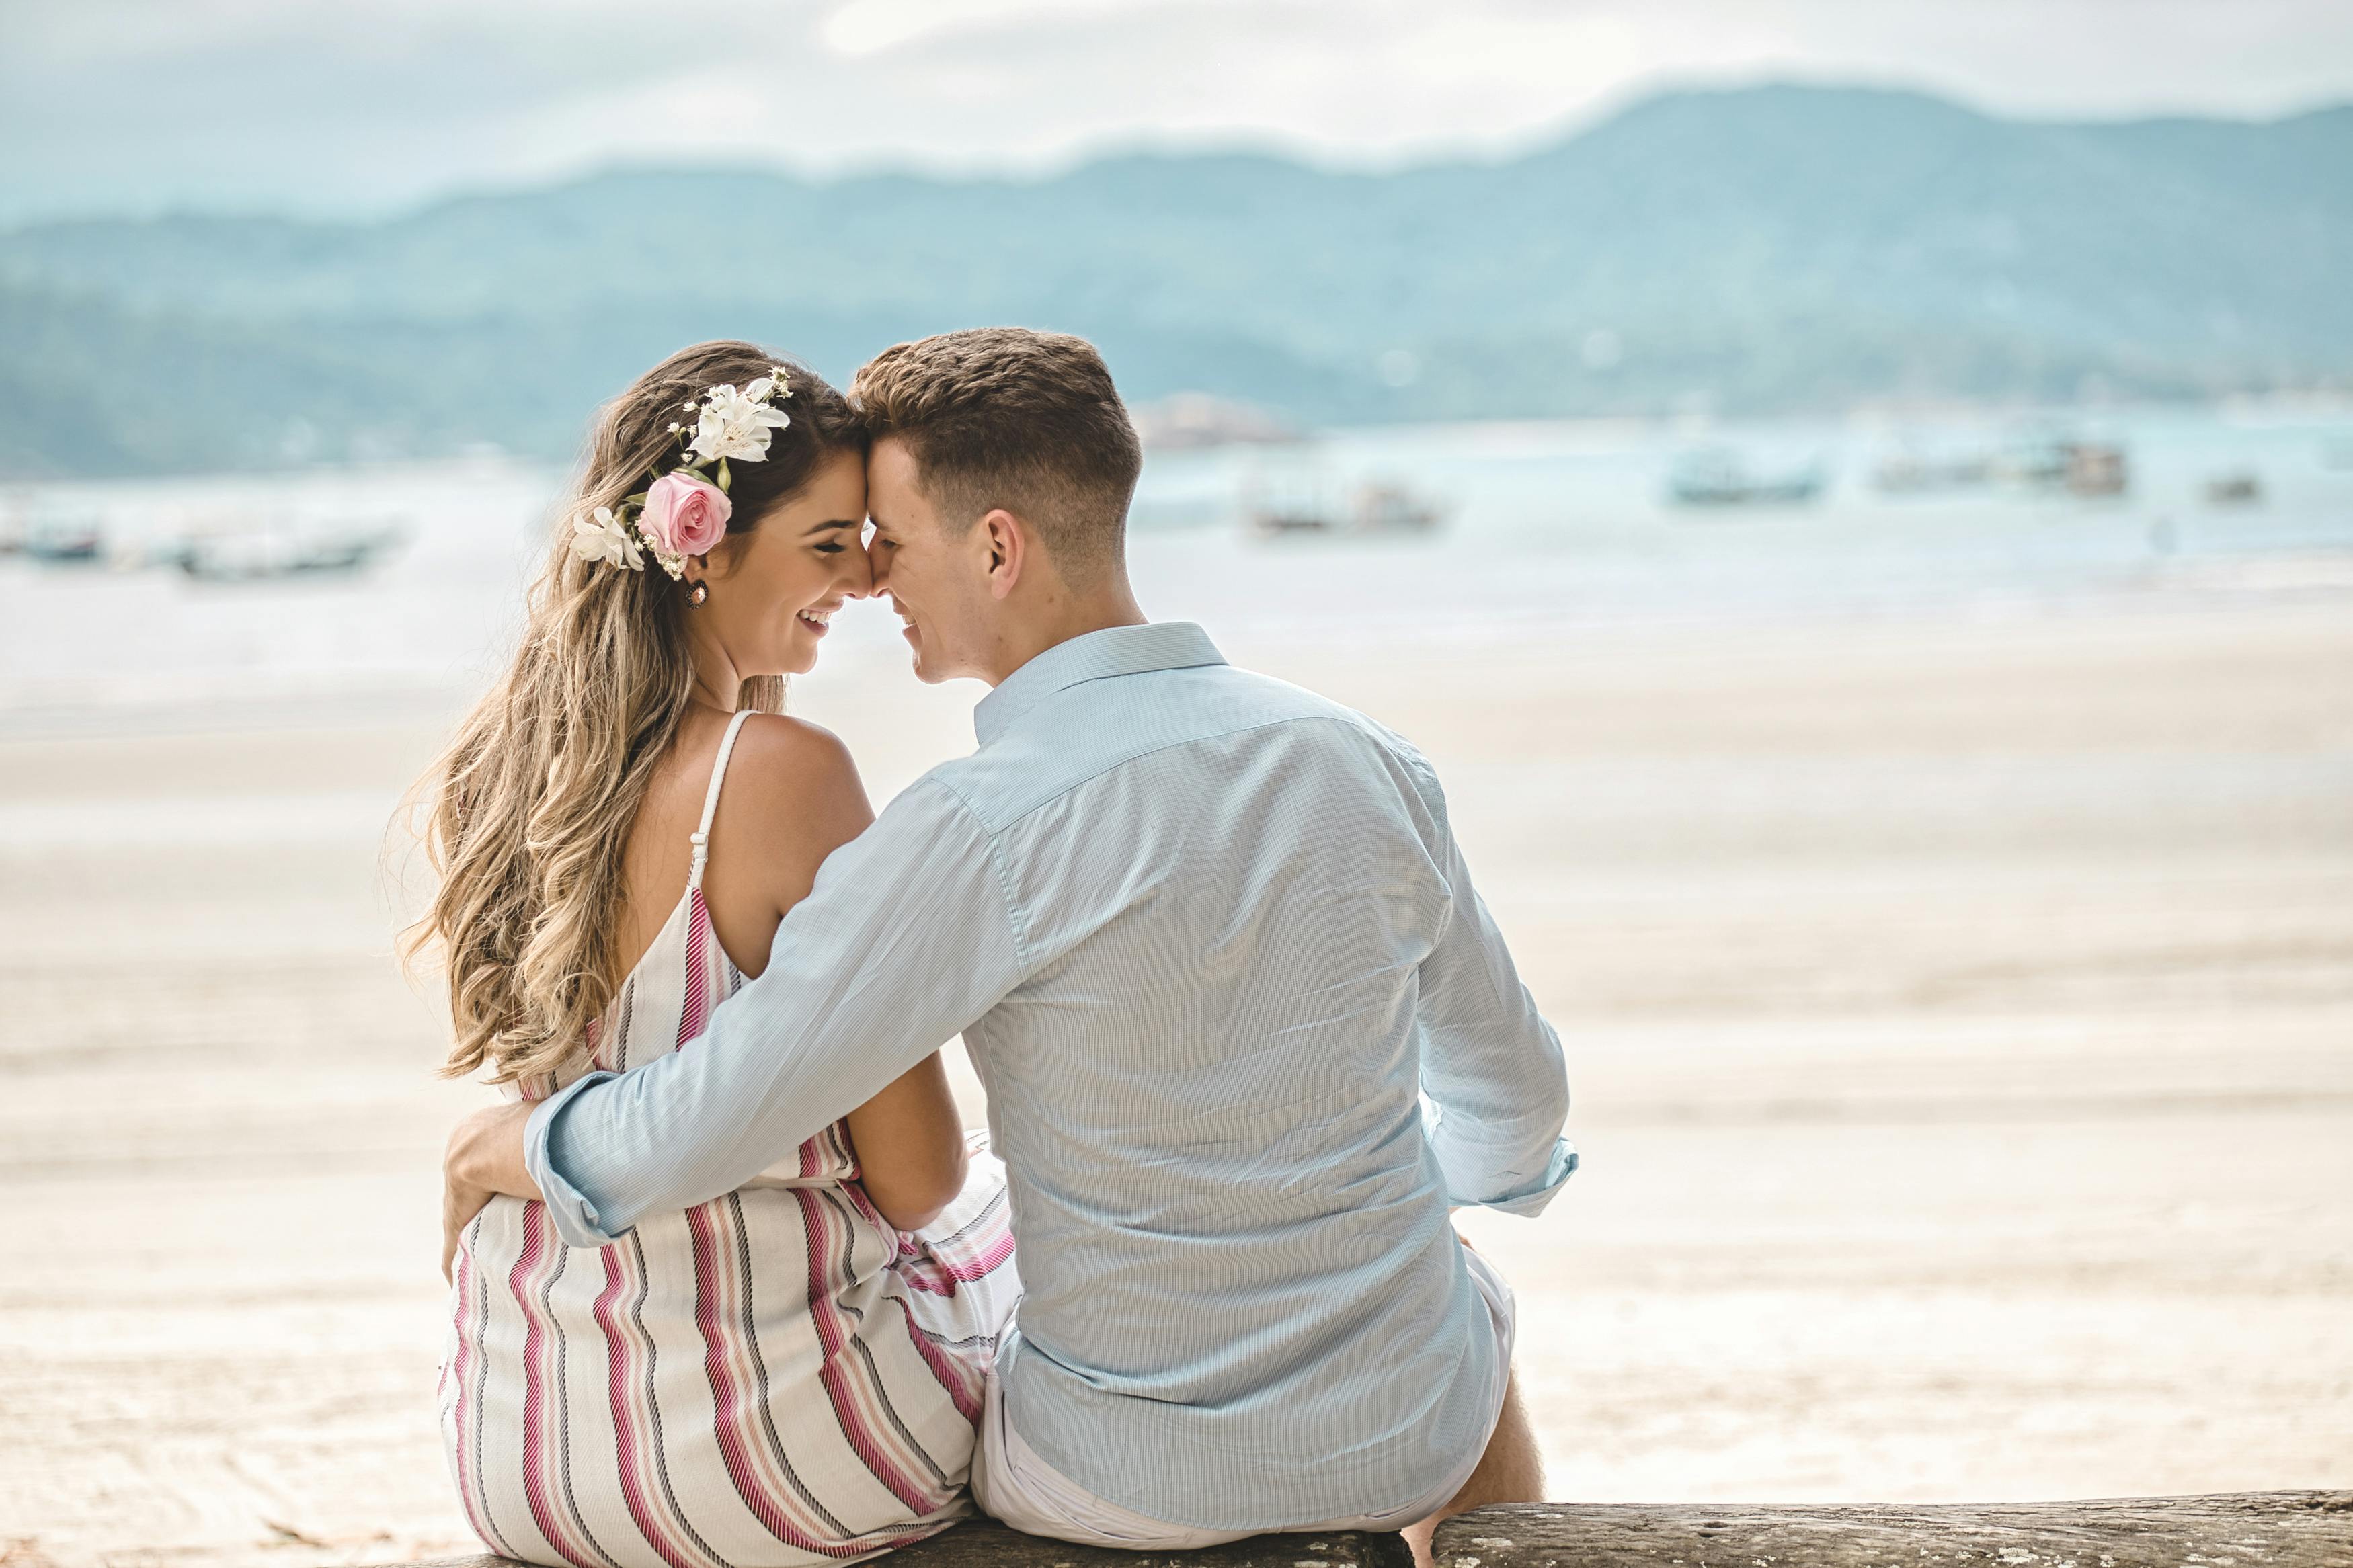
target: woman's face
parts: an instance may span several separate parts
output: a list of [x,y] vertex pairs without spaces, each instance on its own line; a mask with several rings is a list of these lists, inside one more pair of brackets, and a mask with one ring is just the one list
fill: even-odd
[[848,599],[871,593],[871,565],[860,539],[866,510],[865,465],[857,451],[838,451],[823,460],[810,482],[793,497],[770,509],[749,532],[731,534],[708,557],[706,602],[688,609],[689,626],[698,644],[712,645],[732,665],[735,679],[807,672],[814,667],[829,616]]

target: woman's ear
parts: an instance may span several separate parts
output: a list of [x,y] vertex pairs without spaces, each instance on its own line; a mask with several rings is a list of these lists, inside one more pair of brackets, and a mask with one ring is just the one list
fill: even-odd
[[698,581],[723,582],[733,574],[740,563],[739,535],[730,534],[723,537],[707,552],[684,557],[684,581],[690,587]]

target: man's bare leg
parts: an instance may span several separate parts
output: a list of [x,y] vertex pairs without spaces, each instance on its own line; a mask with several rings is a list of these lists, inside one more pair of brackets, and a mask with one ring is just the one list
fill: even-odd
[[1498,1421],[1478,1466],[1456,1495],[1437,1513],[1401,1531],[1419,1568],[1431,1568],[1431,1538],[1437,1526],[1449,1517],[1488,1504],[1544,1501],[1546,1480],[1542,1457],[1519,1394],[1515,1372],[1510,1376]]

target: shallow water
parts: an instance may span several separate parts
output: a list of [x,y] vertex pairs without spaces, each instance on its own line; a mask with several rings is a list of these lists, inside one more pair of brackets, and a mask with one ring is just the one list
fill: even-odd
[[[1608,424],[1479,425],[1343,431],[1307,447],[1153,455],[1134,508],[1134,573],[1148,611],[1243,637],[1379,642],[1502,638],[1601,623],[1872,616],[1965,605],[2013,605],[2144,585],[2153,577],[2228,590],[2249,567],[2342,573],[2353,544],[2353,408],[2263,416],[2202,410],[2137,411],[2075,420],[2066,429],[2126,445],[2135,472],[2129,495],[2094,501],[2002,486],[1911,497],[1879,493],[1869,481],[1877,461],[1900,448],[1943,453],[1999,448],[2016,428],[1992,418],[1896,426],[1848,421],[1721,426],[1704,432]],[[98,521],[123,554],[192,530],[265,527],[290,532],[398,519],[410,535],[399,554],[355,578],[241,584],[194,583],[174,571],[52,566],[0,559],[0,724],[111,705],[141,708],[307,695],[327,702],[476,685],[493,665],[511,627],[562,476],[493,458],[439,465],[271,476],[21,487],[0,500],[21,521]],[[1446,524],[1428,536],[1260,539],[1241,521],[1250,497],[1288,488],[1341,503],[1359,482],[1393,479],[1447,509]],[[1811,506],[1679,510],[1663,498],[1676,457],[1702,446],[1729,446],[1766,472],[1819,463],[1830,484]],[[828,659],[902,658],[891,617],[871,608],[842,617]],[[2262,500],[2225,509],[2203,499],[2204,482],[2228,471],[2257,476]]]

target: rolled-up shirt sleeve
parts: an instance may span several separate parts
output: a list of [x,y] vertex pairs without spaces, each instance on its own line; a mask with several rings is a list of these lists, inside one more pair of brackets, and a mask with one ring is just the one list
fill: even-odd
[[675,1212],[731,1191],[866,1100],[988,1011],[1021,980],[1026,966],[994,840],[967,804],[947,784],[927,778],[902,793],[865,833],[827,858],[809,894],[780,923],[765,970],[714,1011],[702,1036],[627,1073],[588,1075],[541,1104],[527,1127],[527,1164],[565,1242],[585,1247],[607,1245],[649,1215]]
[[1577,1168],[1577,1152],[1562,1135],[1570,1101],[1560,1041],[1520,979],[1502,935],[1472,882],[1468,868],[1444,819],[1442,799],[1424,764],[1427,793],[1439,814],[1434,852],[1451,896],[1451,912],[1438,942],[1420,965],[1418,1017],[1424,1037],[1421,1079],[1427,1131],[1445,1178],[1450,1204],[1532,1215],[1541,1211]]

